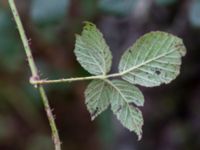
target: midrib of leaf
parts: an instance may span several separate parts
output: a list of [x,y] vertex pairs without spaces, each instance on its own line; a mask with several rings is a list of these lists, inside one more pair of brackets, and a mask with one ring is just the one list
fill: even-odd
[[104,76],[105,72],[105,69],[104,71],[105,67],[104,69],[101,67],[101,64],[100,66],[98,61],[96,61],[96,60],[90,53],[89,54],[92,58],[97,64]]
[[[145,61],[146,59],[149,54],[153,49],[154,47],[155,49],[156,44],[157,46],[156,42],[159,41],[160,36],[156,36],[156,39],[155,37],[153,44],[152,42],[152,46],[148,49],[150,50],[145,54],[144,59]],[[170,37],[166,37],[165,41],[164,39],[163,41],[161,45],[162,45],[159,49],[158,48],[155,54],[155,57],[160,50],[161,50],[162,46],[164,46],[164,45],[166,42]],[[173,42],[173,40],[172,40],[168,47],[169,48]],[[145,48],[146,50],[146,47]]]
[[103,90],[105,83],[106,82],[103,82],[100,92],[99,97],[98,95],[98,99],[99,99],[103,91]]
[[[110,80],[104,79],[102,79],[106,82],[116,90],[118,91],[116,92],[120,92],[119,93],[122,97],[122,98],[127,106],[129,108],[127,109],[126,110],[126,117],[128,112],[129,110],[129,113],[133,119],[135,116],[133,116],[132,112],[131,114],[131,106],[127,100],[121,92],[120,89],[117,88]],[[138,128],[139,127],[135,126],[137,129],[138,131]],[[140,136],[139,139],[141,138]],[[133,107],[133,106],[132,105],[132,107]],[[127,120],[127,117],[126,118]]]
[[[101,59],[103,62],[103,68],[100,66],[94,57],[92,59],[97,63],[101,70],[103,74],[101,75],[106,75],[106,65],[105,61],[104,57],[105,59],[104,49],[101,49],[97,46],[96,48],[103,54],[103,58],[101,55],[99,55],[98,51],[97,54]],[[92,46],[91,49],[93,49]],[[92,55],[90,54],[89,54],[90,56]],[[99,43],[98,42],[98,44],[99,44]]]
[[[106,75],[106,70],[107,72],[106,67],[106,63],[104,59],[103,59],[104,67],[105,71],[104,70],[103,75]],[[103,51],[102,49],[103,55],[104,57],[102,58],[105,58],[104,48],[105,49],[104,47]]]
[[[105,58],[106,54],[104,52],[105,49],[107,48],[106,45],[102,44],[99,40],[98,40],[95,45],[94,47],[89,45],[90,48],[93,49],[95,48],[96,49],[98,50],[96,51],[100,51],[102,55],[101,55],[97,52],[98,57],[99,56],[103,63],[103,66],[99,65],[95,58],[94,57],[91,59],[95,60],[95,61],[98,65],[98,66],[100,69],[102,73],[102,75],[104,75],[105,76],[107,71]],[[97,29],[96,28],[97,32],[99,32],[100,35],[103,40],[103,44],[105,42],[105,44],[107,44],[105,40],[104,42],[103,34]],[[104,48],[101,48],[101,44],[103,47]],[[89,54],[90,56],[92,55],[90,54]]]
[[[95,62],[96,62],[97,65],[103,74],[104,76],[106,73],[105,74],[106,70],[103,70],[105,69],[105,65],[104,66],[104,69],[103,69],[96,60],[91,54],[90,52],[89,55],[93,60]],[[79,48],[85,49],[85,48],[79,45],[78,44]],[[105,62],[103,58],[103,60],[104,64],[106,63]],[[82,43],[82,38],[81,41]],[[83,44],[84,44],[84,43],[83,42]],[[101,58],[102,60],[102,57]]]
[[104,79],[102,79],[106,82],[118,92],[122,97],[124,101],[128,107],[129,111],[131,111],[131,109],[129,103],[122,93],[121,93],[120,89],[117,88],[110,80]]
[[[104,58],[107,58],[105,56],[104,50],[105,50],[106,46],[105,45],[103,49],[101,49],[97,46],[97,49],[99,49],[99,51],[101,51],[102,52],[103,57],[100,58],[102,59],[103,62],[104,71],[102,71],[103,75],[106,75],[106,71],[108,71],[106,70],[106,63]],[[101,43],[97,43],[101,45]],[[103,36],[103,35],[102,35]],[[103,37],[102,38],[103,38]],[[99,54],[98,55],[99,55]]]
[[177,50],[178,49],[180,48],[179,47],[172,49],[172,50],[157,56],[158,57],[155,57],[146,61],[145,61],[142,63],[138,65],[132,67],[126,70],[121,72],[121,73],[118,74],[123,75],[124,75],[136,69],[138,69],[138,68],[147,64],[158,59],[168,55],[169,54]]

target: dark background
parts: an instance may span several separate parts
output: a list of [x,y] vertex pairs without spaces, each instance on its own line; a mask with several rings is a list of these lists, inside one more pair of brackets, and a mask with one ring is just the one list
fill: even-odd
[[[95,23],[103,33],[106,40],[112,51],[114,57],[113,61],[112,72],[116,72],[118,63],[121,55],[138,37],[150,31],[160,30],[172,33],[182,38],[187,48],[187,54],[183,59],[183,63],[181,69],[181,73],[174,81],[167,85],[163,85],[159,87],[149,88],[139,87],[144,92],[145,100],[145,106],[141,108],[144,116],[143,136],[142,140],[138,142],[135,133],[131,133],[119,123],[109,110],[105,112],[93,122],[90,121],[90,116],[84,104],[84,90],[88,82],[81,82],[51,85],[45,86],[56,120],[62,142],[63,150],[178,150],[200,150],[200,0],[194,0],[86,0],[15,0],[30,43],[35,60],[40,71],[42,78],[54,79],[66,77],[89,76],[89,74],[81,68],[76,59],[73,52],[75,39],[75,33],[80,33],[82,29],[83,21],[87,20]],[[40,97],[37,90],[29,84],[30,71],[16,27],[8,5],[7,0],[1,0],[0,3],[0,150],[53,150],[50,130]]]

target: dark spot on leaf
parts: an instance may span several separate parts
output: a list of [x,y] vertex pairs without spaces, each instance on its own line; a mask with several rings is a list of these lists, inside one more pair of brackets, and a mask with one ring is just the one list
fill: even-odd
[[161,72],[158,70],[157,70],[154,72],[158,75],[160,75]]

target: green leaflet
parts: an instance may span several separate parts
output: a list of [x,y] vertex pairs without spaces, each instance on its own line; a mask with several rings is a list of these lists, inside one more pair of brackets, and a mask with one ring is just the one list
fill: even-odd
[[134,104],[138,106],[143,106],[144,102],[144,98],[143,95],[139,89],[133,85],[125,81],[121,80],[111,80],[113,81],[108,81],[112,89],[112,91],[110,94],[111,108],[114,114],[115,114],[122,124],[124,126],[130,130],[131,131],[135,131],[138,136],[138,140],[140,140],[142,136],[142,133],[143,119],[141,111],[137,108],[132,105]]
[[131,84],[126,81],[120,80],[113,80],[111,81],[107,80],[108,84],[110,85],[112,89],[112,94],[110,95],[112,95],[110,99],[111,99],[113,105],[114,107],[115,103],[116,103],[120,104],[116,101],[118,101],[116,97],[122,97],[123,99],[123,104],[124,102],[128,103],[132,103],[137,106],[143,106],[144,104],[144,98],[142,93],[138,88]]
[[86,97],[85,103],[89,112],[90,112],[92,120],[93,120],[101,113],[108,108],[109,104],[109,91],[107,83],[102,80],[93,80],[87,87],[85,91],[85,99]]
[[131,84],[125,81],[121,80],[111,80],[113,81],[105,80],[93,80],[88,86],[85,92],[85,96],[86,100],[85,101],[87,108],[92,116],[92,120],[105,110],[107,109],[110,104],[111,104],[111,108],[113,112],[121,122],[123,126],[127,127],[130,131],[134,131],[137,133],[139,141],[141,139],[143,120],[142,114],[139,109],[133,106],[133,104],[137,106],[143,106],[144,102],[144,98],[141,92],[138,88]]
[[181,39],[171,34],[166,33],[157,31],[158,32],[151,32],[146,34],[137,40],[135,44],[125,52],[121,59],[119,66],[119,71],[123,74],[122,78],[133,84],[137,84],[148,87],[158,86],[163,83],[168,83],[172,81],[179,74],[180,70],[181,61],[181,57],[185,55],[186,51],[183,43]]
[[111,67],[112,57],[110,50],[105,41],[102,34],[96,27],[94,24],[87,22],[86,21],[82,34],[80,35],[76,35],[76,40],[75,49],[74,51],[77,58],[77,59],[83,68],[92,74],[99,75],[104,75],[108,72],[109,72]]

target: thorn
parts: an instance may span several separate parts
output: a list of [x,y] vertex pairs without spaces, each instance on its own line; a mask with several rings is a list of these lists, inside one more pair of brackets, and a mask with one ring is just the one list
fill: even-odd
[[32,39],[30,38],[27,40],[29,44],[30,46],[31,44]]

